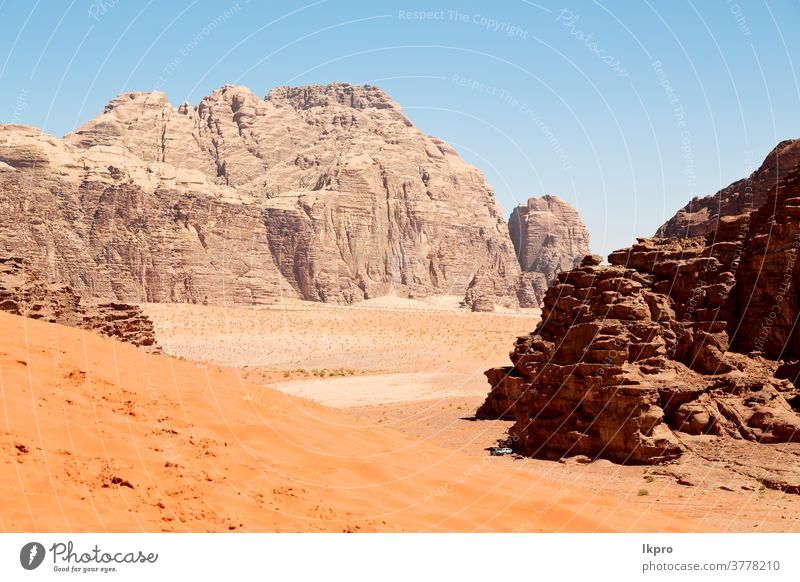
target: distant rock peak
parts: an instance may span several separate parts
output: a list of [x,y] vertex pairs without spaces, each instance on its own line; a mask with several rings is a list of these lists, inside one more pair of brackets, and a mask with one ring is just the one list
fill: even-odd
[[355,85],[347,83],[332,83],[325,85],[314,84],[297,86],[281,86],[271,89],[262,100],[248,87],[239,85],[227,84],[220,87],[201,99],[195,107],[185,101],[178,107],[173,106],[164,92],[158,91],[128,91],[122,92],[108,102],[104,109],[105,114],[121,107],[165,107],[184,110],[199,107],[202,102],[226,102],[233,103],[247,101],[267,101],[278,105],[285,104],[299,111],[317,107],[326,107],[337,105],[359,109],[369,108],[403,110],[383,89],[372,85]]
[[523,280],[520,287],[520,295],[532,292],[537,304],[541,304],[545,292],[558,273],[568,270],[578,265],[583,258],[589,254],[589,233],[577,209],[557,196],[545,195],[541,197],[530,197],[526,203],[518,206],[512,211],[509,220],[509,230],[523,275]]
[[758,169],[748,177],[735,182],[713,195],[694,199],[681,209],[674,216],[658,229],[656,237],[685,238],[705,235],[717,228],[722,220],[747,215],[762,206],[772,188],[791,171],[800,165],[800,139],[783,140],[768,154]]

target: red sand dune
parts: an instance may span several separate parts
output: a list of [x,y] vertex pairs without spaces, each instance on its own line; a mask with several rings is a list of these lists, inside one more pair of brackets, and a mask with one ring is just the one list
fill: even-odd
[[0,452],[0,531],[683,531],[696,529],[696,523],[680,516],[651,511],[524,473],[501,468],[489,457],[454,452],[334,410],[244,381],[232,370],[141,352],[134,347],[73,329],[0,313]]

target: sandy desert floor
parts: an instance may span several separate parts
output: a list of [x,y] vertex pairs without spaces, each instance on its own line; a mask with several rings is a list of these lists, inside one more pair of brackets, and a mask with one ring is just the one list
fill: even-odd
[[155,323],[158,338],[166,353],[230,366],[315,371],[340,369],[360,372],[445,372],[483,369],[499,358],[507,358],[514,336],[530,332],[541,314],[538,309],[499,313],[473,313],[457,308],[457,300],[428,302],[391,298],[379,298],[347,307],[306,302],[287,302],[281,305],[252,308],[207,306],[183,304],[146,304],[142,306]]
[[133,347],[69,328],[0,313],[0,391],[4,408],[0,420],[0,483],[0,531],[663,531],[693,530],[702,525],[670,511],[598,494],[579,486],[571,487],[526,471],[506,471],[506,460],[455,450],[349,413],[247,382],[234,370],[145,353]]
[[[474,314],[455,309],[457,303],[439,299],[435,305],[385,298],[350,308],[301,303],[286,309],[281,307],[253,310],[219,309],[190,306],[147,306],[168,351],[187,357],[199,357],[202,349],[208,350],[205,358],[239,368],[240,374],[250,380],[348,412],[368,422],[462,454],[509,474],[524,474],[528,480],[551,479],[570,490],[576,486],[600,496],[631,503],[648,511],[662,509],[691,518],[699,529],[731,531],[800,531],[800,497],[763,488],[758,481],[688,454],[682,461],[663,467],[622,466],[603,461],[587,464],[554,462],[507,457],[487,459],[487,448],[503,438],[511,423],[470,420],[489,388],[482,371],[491,366],[505,365],[515,336],[531,331],[540,315],[538,311]],[[271,330],[278,335],[235,348],[236,336],[227,330],[242,327],[254,338],[259,330]],[[520,524],[507,524],[506,529],[512,531]],[[262,346],[261,359],[256,356],[258,344]],[[282,346],[289,346],[289,360]]]
[[506,362],[514,337],[531,331],[540,315],[540,310],[498,313],[471,313],[457,308],[458,298],[439,297],[430,302],[381,297],[349,307],[299,302],[255,309],[181,305],[149,304],[142,306],[155,323],[157,336],[166,353],[235,368],[247,379],[331,406],[343,408],[373,404],[464,396],[484,396],[487,390],[484,369]]
[[147,354],[131,346],[73,329],[0,313],[0,451],[0,531],[800,531],[800,498],[754,487],[720,489],[717,483],[682,485],[656,468],[622,467],[603,461],[584,464],[489,456],[485,450],[503,436],[510,423],[469,419],[488,388],[482,370],[505,362],[513,337],[534,327],[536,313],[469,314],[442,305],[387,303],[350,308],[302,304],[288,308],[226,309],[195,306],[147,306],[165,351],[179,357]]

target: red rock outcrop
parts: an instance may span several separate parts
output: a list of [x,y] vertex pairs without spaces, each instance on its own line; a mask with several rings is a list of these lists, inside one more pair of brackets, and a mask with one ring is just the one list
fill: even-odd
[[0,257],[0,310],[27,317],[89,330],[154,351],[158,351],[153,324],[138,306],[119,303],[82,303],[81,298],[66,284],[49,282],[41,275],[31,270],[24,260],[18,257]]
[[760,208],[764,203],[770,190],[791,170],[800,164],[800,140],[787,140],[778,144],[768,155],[760,167],[748,177],[735,182],[713,195],[700,198],[695,198],[658,229],[656,237],[685,238],[705,235],[715,230],[723,217],[731,218],[735,216],[746,215]]
[[556,196],[546,195],[528,199],[526,204],[517,206],[512,212],[509,219],[509,233],[523,273],[518,293],[521,305],[541,306],[546,291],[558,273],[572,269],[589,253],[589,233],[576,208]]
[[744,240],[739,248],[736,289],[730,300],[731,315],[729,329],[734,349],[744,353],[756,352],[772,359],[800,360],[800,331],[797,326],[800,315],[800,268],[798,258],[800,247],[800,166],[774,187],[764,203],[747,224],[742,224],[740,237]]
[[285,297],[346,304],[382,295],[417,296],[464,293],[478,271],[488,273],[498,292],[495,302],[515,307],[519,269],[505,223],[492,191],[479,170],[465,163],[447,143],[421,133],[386,94],[376,87],[334,84],[326,86],[280,87],[261,99],[245,88],[224,86],[193,106],[172,107],[162,93],[124,93],[110,102],[102,114],[60,140],[25,126],[0,126],[0,250],[26,257],[36,269],[66,283],[83,296],[105,300],[133,302],[266,303]]
[[795,325],[800,315],[798,292],[800,269],[796,268],[800,237],[800,168],[790,172],[769,193],[759,211],[721,218],[716,229],[703,237],[683,239],[642,239],[634,246],[609,255],[610,266],[600,266],[597,258],[587,257],[578,268],[559,274],[557,284],[546,292],[542,321],[532,334],[519,338],[511,355],[512,366],[486,372],[493,388],[477,415],[481,418],[514,417],[515,423],[509,433],[516,451],[549,459],[580,454],[623,462],[653,463],[675,458],[687,447],[681,435],[708,435],[766,443],[800,443],[800,393],[793,383],[800,368],[800,338]]

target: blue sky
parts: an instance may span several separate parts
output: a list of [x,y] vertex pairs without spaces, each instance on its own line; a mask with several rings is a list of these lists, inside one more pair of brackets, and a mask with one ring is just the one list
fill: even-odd
[[0,0],[0,123],[28,123],[60,136],[99,113],[114,95],[127,90],[163,90],[175,105],[185,100],[193,103],[224,83],[243,84],[262,95],[275,85],[337,82],[374,83],[386,89],[423,131],[447,139],[467,160],[483,169],[506,213],[529,196],[554,193],[577,205],[591,231],[593,251],[605,254],[650,234],[693,196],[709,194],[752,171],[779,140],[800,137],[799,35],[800,1],[760,1],[528,2],[351,1],[323,0],[313,2],[76,0],[70,1]]

